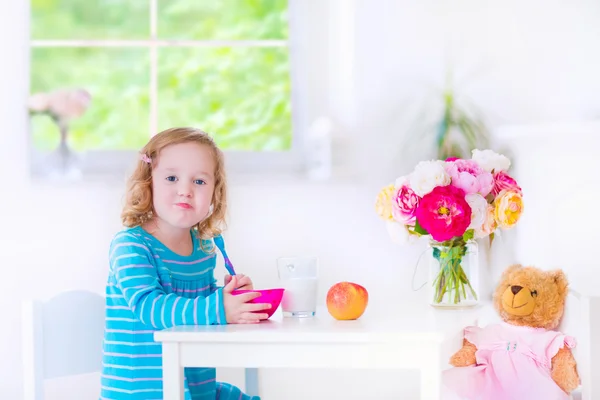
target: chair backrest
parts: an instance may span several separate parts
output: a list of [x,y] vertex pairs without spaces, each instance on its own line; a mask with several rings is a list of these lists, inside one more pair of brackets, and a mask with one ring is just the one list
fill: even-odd
[[102,344],[104,329],[105,299],[98,294],[86,291],[70,291],[59,294],[46,302],[34,301],[24,302],[22,311],[23,365],[23,377],[25,400],[43,400],[43,379],[55,378],[100,371],[102,363]]
[[577,363],[578,373],[581,379],[581,400],[590,400],[600,398],[600,296],[581,295],[577,290],[571,290],[565,308],[565,314],[560,326],[560,330],[564,333],[575,337],[577,341],[577,346],[572,350]]
[[[589,357],[587,349],[589,345],[586,336],[586,323],[584,312],[584,304],[587,299],[571,289],[565,303],[565,307],[563,317],[557,330],[576,339],[577,345],[571,350],[577,363],[577,369],[582,382],[581,386],[578,391],[583,391],[583,386],[587,386],[587,371],[589,371]],[[579,393],[573,395],[573,399],[578,398]],[[586,399],[581,392],[582,399]]]

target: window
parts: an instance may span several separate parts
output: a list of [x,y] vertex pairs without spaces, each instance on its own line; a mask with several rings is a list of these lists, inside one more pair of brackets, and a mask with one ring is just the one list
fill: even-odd
[[[293,145],[288,37],[287,0],[95,0],[31,0],[31,93],[46,96],[81,87],[92,96],[89,105],[81,115],[62,121],[67,145],[76,153],[86,154],[87,163],[105,159],[111,153],[110,164],[117,165],[118,154],[138,150],[153,133],[172,126],[196,126],[212,134],[223,150],[248,156],[290,151]],[[32,146],[36,152],[51,152],[60,146],[59,122],[45,111],[31,117]],[[35,106],[44,111],[47,101]]]

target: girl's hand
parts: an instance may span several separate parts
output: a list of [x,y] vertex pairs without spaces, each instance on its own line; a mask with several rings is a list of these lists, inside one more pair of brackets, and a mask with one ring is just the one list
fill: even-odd
[[267,303],[248,303],[253,299],[259,297],[261,293],[255,292],[244,293],[237,295],[233,295],[232,292],[238,284],[237,279],[238,275],[231,277],[228,283],[223,289],[223,302],[225,310],[226,318],[227,323],[234,324],[257,323],[269,317],[266,313],[260,313],[259,311],[270,309],[271,305]]
[[[246,276],[243,274],[238,274],[236,275],[237,281],[237,285],[236,289],[245,290],[253,290],[253,284],[251,280],[248,276]],[[228,274],[224,276],[224,281],[225,287],[231,281],[232,277],[232,276]]]

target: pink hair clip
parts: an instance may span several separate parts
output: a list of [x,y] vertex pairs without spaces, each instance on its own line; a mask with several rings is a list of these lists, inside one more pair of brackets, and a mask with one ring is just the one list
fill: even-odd
[[142,161],[148,164],[149,164],[153,161],[152,160],[149,156],[144,153],[145,154],[141,154],[140,159]]

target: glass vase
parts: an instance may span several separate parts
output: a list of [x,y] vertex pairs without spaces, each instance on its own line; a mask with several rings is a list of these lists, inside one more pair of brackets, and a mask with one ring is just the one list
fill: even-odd
[[478,245],[475,240],[455,242],[450,241],[442,243],[433,241],[429,242],[429,262],[430,304],[435,307],[446,308],[461,308],[472,307],[478,304],[479,294],[479,264]]
[[77,180],[82,177],[81,162],[81,157],[68,145],[68,126],[64,123],[55,120],[59,128],[60,132],[60,141],[58,146],[44,161],[43,172],[48,178],[58,180]]

